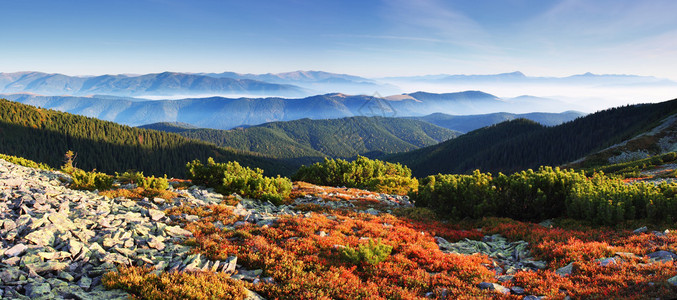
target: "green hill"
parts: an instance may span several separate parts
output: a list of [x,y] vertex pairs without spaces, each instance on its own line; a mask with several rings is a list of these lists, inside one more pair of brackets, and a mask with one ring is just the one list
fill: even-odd
[[505,122],[489,127],[470,132],[455,139],[429,147],[390,156],[386,160],[402,163],[410,167],[416,176],[422,176],[440,173],[466,173],[475,169],[479,169],[485,172],[511,172],[546,165],[560,165],[580,158],[633,137],[654,127],[663,119],[677,112],[677,99],[655,104],[644,104],[614,108],[602,111],[553,127],[546,127],[524,119]]
[[384,154],[408,151],[435,144],[459,136],[458,132],[417,120],[377,117],[351,117],[339,119],[319,120],[302,119],[293,121],[268,123],[252,127],[229,130],[199,129],[184,130],[177,128],[166,128],[166,124],[151,124],[143,127],[161,130],[173,130],[186,137],[212,142],[217,145],[231,147],[239,150],[256,152],[287,160],[292,160],[298,163],[305,163],[318,160],[324,157],[347,158],[358,155],[377,156]]
[[95,169],[109,173],[131,169],[138,170],[150,175],[184,176],[186,163],[195,159],[203,160],[213,156],[217,161],[235,160],[246,166],[262,168],[271,174],[288,174],[294,171],[287,165],[263,155],[220,147],[205,142],[192,140],[176,134],[136,128],[105,121],[35,107],[0,99],[0,153],[18,156],[55,166],[61,166],[66,151],[71,150],[77,153],[77,166],[86,170]]

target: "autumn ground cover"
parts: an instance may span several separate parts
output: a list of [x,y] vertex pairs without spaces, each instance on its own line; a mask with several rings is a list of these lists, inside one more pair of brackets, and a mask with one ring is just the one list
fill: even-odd
[[[235,281],[221,274],[206,272],[179,275],[153,274],[152,270],[139,267],[126,268],[105,278],[113,287],[125,288],[141,299],[157,299],[165,295],[180,295],[196,299],[215,296],[243,298],[242,286],[254,291],[268,299],[423,299],[427,298],[458,299],[492,298],[519,299],[526,295],[545,296],[551,299],[563,299],[568,296],[574,299],[624,299],[671,298],[677,296],[677,289],[667,282],[677,271],[672,261],[655,262],[645,255],[660,250],[677,252],[677,233],[647,232],[635,234],[631,230],[587,225],[580,221],[556,220],[553,227],[503,218],[489,218],[458,222],[436,220],[433,211],[417,208],[385,209],[368,200],[356,208],[335,209],[310,205],[300,205],[295,208],[308,213],[280,217],[275,224],[260,226],[243,221],[243,217],[233,214],[233,197],[227,204],[198,207],[178,207],[166,212],[169,216],[196,215],[201,218],[196,222],[178,220],[178,224],[194,233],[194,238],[188,241],[194,251],[214,260],[223,260],[230,256],[237,256],[239,264],[250,270],[259,269],[263,272],[255,282]],[[483,254],[467,255],[447,253],[440,250],[434,237],[442,237],[450,242],[466,239],[479,239],[490,234],[499,234],[512,241],[523,240],[529,242],[533,255],[549,263],[546,269],[535,271],[523,271],[500,277],[491,258]],[[297,182],[291,195],[323,194],[333,201],[356,201],[374,193],[359,190],[323,187]],[[499,283],[506,287],[522,287],[525,295],[506,294],[478,288],[481,282]],[[359,212],[369,204],[369,208],[383,210],[377,215]],[[556,270],[569,266],[571,273],[561,276]],[[199,291],[210,287],[219,287],[216,294]],[[224,225],[236,226],[234,230],[222,229]],[[145,286],[136,291],[133,286]]]

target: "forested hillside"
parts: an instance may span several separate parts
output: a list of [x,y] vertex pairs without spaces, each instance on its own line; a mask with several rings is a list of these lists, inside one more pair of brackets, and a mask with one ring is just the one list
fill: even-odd
[[498,113],[475,115],[450,115],[442,113],[436,113],[420,117],[411,117],[411,118],[427,122],[445,128],[462,132],[469,132],[484,127],[496,124],[503,122],[522,118],[534,121],[545,126],[555,126],[575,119],[586,114],[572,110],[560,113],[537,113],[515,114],[502,112]]
[[440,173],[466,173],[478,168],[484,172],[509,172],[546,165],[561,165],[628,139],[657,125],[663,119],[677,112],[677,99],[655,104],[644,104],[614,108],[598,112],[555,127],[544,127],[531,121],[521,120],[511,121],[471,132],[453,140],[429,147],[391,156],[388,160],[402,163],[410,167],[416,176],[421,176]]
[[183,129],[170,126],[165,123],[145,125],[141,127],[152,129],[177,132],[186,137],[207,141],[219,145],[247,151],[263,153],[278,158],[304,163],[319,160],[324,157],[347,158],[358,155],[379,156],[385,153],[394,153],[408,151],[435,144],[459,136],[458,132],[417,120],[377,117],[351,117],[341,119],[319,120],[304,119],[285,122],[273,122],[247,128],[230,130],[196,129]]
[[109,173],[130,169],[138,170],[150,175],[184,176],[186,163],[195,159],[205,160],[209,157],[213,157],[218,161],[236,160],[247,166],[260,167],[273,174],[280,173],[286,174],[292,171],[283,164],[258,154],[219,147],[205,142],[191,140],[176,134],[129,127],[109,122],[25,105],[0,99],[0,153],[15,155],[56,166],[62,165],[65,152],[71,150],[77,153],[76,166],[86,170],[95,169]]

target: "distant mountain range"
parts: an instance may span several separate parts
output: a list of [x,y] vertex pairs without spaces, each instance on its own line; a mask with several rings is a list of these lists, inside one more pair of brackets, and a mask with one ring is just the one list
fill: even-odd
[[247,79],[273,83],[298,86],[318,94],[322,94],[330,92],[338,92],[348,94],[360,94],[373,95],[376,93],[384,94],[399,93],[400,89],[393,85],[379,82],[375,80],[362,77],[344,74],[340,74],[318,71],[295,71],[275,74],[271,73],[263,74],[243,74],[231,72],[217,73],[200,73],[203,75],[220,78]]
[[437,94],[421,92],[391,96],[383,98],[360,95],[330,94],[301,98],[288,99],[284,98],[239,98],[235,99],[218,97],[172,100],[149,100],[122,98],[107,96],[80,97],[74,96],[44,96],[29,94],[9,94],[0,96],[13,101],[106,120],[128,125],[136,126],[160,122],[182,122],[203,128],[228,129],[245,125],[254,125],[277,121],[288,121],[306,118],[315,119],[332,119],[356,116],[372,116],[391,117],[422,116],[437,112],[459,115],[478,114],[493,112],[548,111],[555,107],[559,107],[565,111],[567,107],[556,100],[544,98],[532,98],[528,101],[510,99],[504,100],[493,95],[477,91]]
[[295,71],[295,72],[259,74],[244,74],[231,72],[215,73],[191,73],[169,72],[135,75],[70,76],[56,73],[28,72],[0,73],[0,93],[32,93],[51,96],[80,96],[101,95],[164,98],[176,99],[180,97],[233,96],[303,97],[321,94],[338,93],[357,95],[385,95],[398,94],[405,90],[420,90],[430,86],[436,86],[435,91],[447,91],[476,89],[483,90],[495,86],[523,87],[525,93],[532,93],[530,87],[541,85],[556,86],[617,87],[621,86],[644,87],[677,87],[677,82],[649,76],[623,75],[600,75],[589,73],[564,77],[531,77],[519,72],[485,75],[435,75],[400,77],[368,78],[345,74],[340,74],[318,71]]
[[169,72],[134,76],[122,75],[109,75],[86,77],[69,76],[61,74],[51,74],[36,72],[19,72],[17,73],[0,73],[0,90],[4,93],[14,93],[27,92],[45,95],[87,95],[100,94],[120,96],[152,96],[195,95],[250,94],[292,96],[298,96],[308,94],[303,89],[293,85],[272,83],[249,79],[236,79],[224,77],[217,78],[203,75]]
[[255,152],[301,164],[318,161],[325,157],[342,158],[350,158],[359,155],[378,157],[387,154],[408,151],[431,145],[457,137],[460,133],[425,122],[411,119],[376,117],[352,117],[343,119],[321,120],[302,119],[293,121],[268,123],[256,126],[231,130],[191,129],[184,124],[168,123],[158,123],[140,126],[142,128],[173,132],[189,138],[203,140],[217,145],[245,151]]
[[447,74],[418,76],[390,77],[378,78],[377,80],[385,82],[417,82],[440,83],[466,83],[470,82],[477,83],[513,83],[576,85],[603,86],[634,85],[662,85],[677,86],[677,82],[666,79],[648,76],[609,74],[599,74],[587,73],[563,77],[536,77],[528,76],[518,71],[509,73],[481,75],[451,75]]

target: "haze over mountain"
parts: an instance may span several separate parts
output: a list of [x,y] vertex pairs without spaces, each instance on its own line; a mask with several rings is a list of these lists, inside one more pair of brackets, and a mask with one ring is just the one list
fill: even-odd
[[[301,98],[240,98],[236,99],[217,97],[175,100],[134,100],[104,96],[81,97],[65,96],[43,96],[28,94],[10,94],[1,96],[13,101],[106,120],[133,126],[162,122],[182,122],[205,128],[228,129],[244,125],[255,125],[275,121],[287,121],[305,118],[318,119],[331,119],[355,116],[375,116],[390,117],[421,116],[436,112],[443,112],[457,114],[474,114],[490,112],[504,112],[542,111],[559,103],[555,101],[543,98],[541,102],[523,104],[518,101],[504,100],[492,95],[476,91],[468,91],[457,93],[435,94],[419,92],[382,98],[360,95],[330,94]],[[567,106],[560,108],[566,110]]]
[[200,73],[209,76],[219,78],[248,79],[272,83],[293,85],[301,87],[316,94],[336,93],[336,92],[348,94],[361,94],[372,95],[378,92],[383,95],[398,93],[402,91],[396,86],[383,83],[375,80],[362,77],[345,74],[338,74],[321,71],[294,71],[294,72],[258,74],[242,74],[233,72],[213,73]]
[[[619,105],[669,97],[677,93],[677,82],[650,76],[624,75],[600,75],[589,73],[564,77],[532,77],[519,72],[483,75],[434,75],[399,77],[371,78],[320,71],[296,71],[284,73],[244,74],[232,72],[212,73],[183,73],[171,72],[137,75],[72,76],[34,72],[0,73],[0,93],[20,93],[25,92],[51,96],[58,95],[84,96],[101,95],[143,97],[155,100],[218,96],[235,97],[302,97],[332,93],[383,96],[398,94],[423,94],[417,91],[443,94],[458,91],[477,90],[501,96],[501,100],[530,101],[534,104],[543,103],[540,99],[545,98],[559,102],[549,107],[538,106],[539,111],[558,112],[569,109],[588,112]],[[441,112],[456,114],[478,114],[502,111],[501,109],[492,111],[473,109],[473,111],[430,111],[426,113]],[[536,110],[509,111],[519,113],[532,112]],[[529,100],[522,95],[530,95],[537,98]]]

